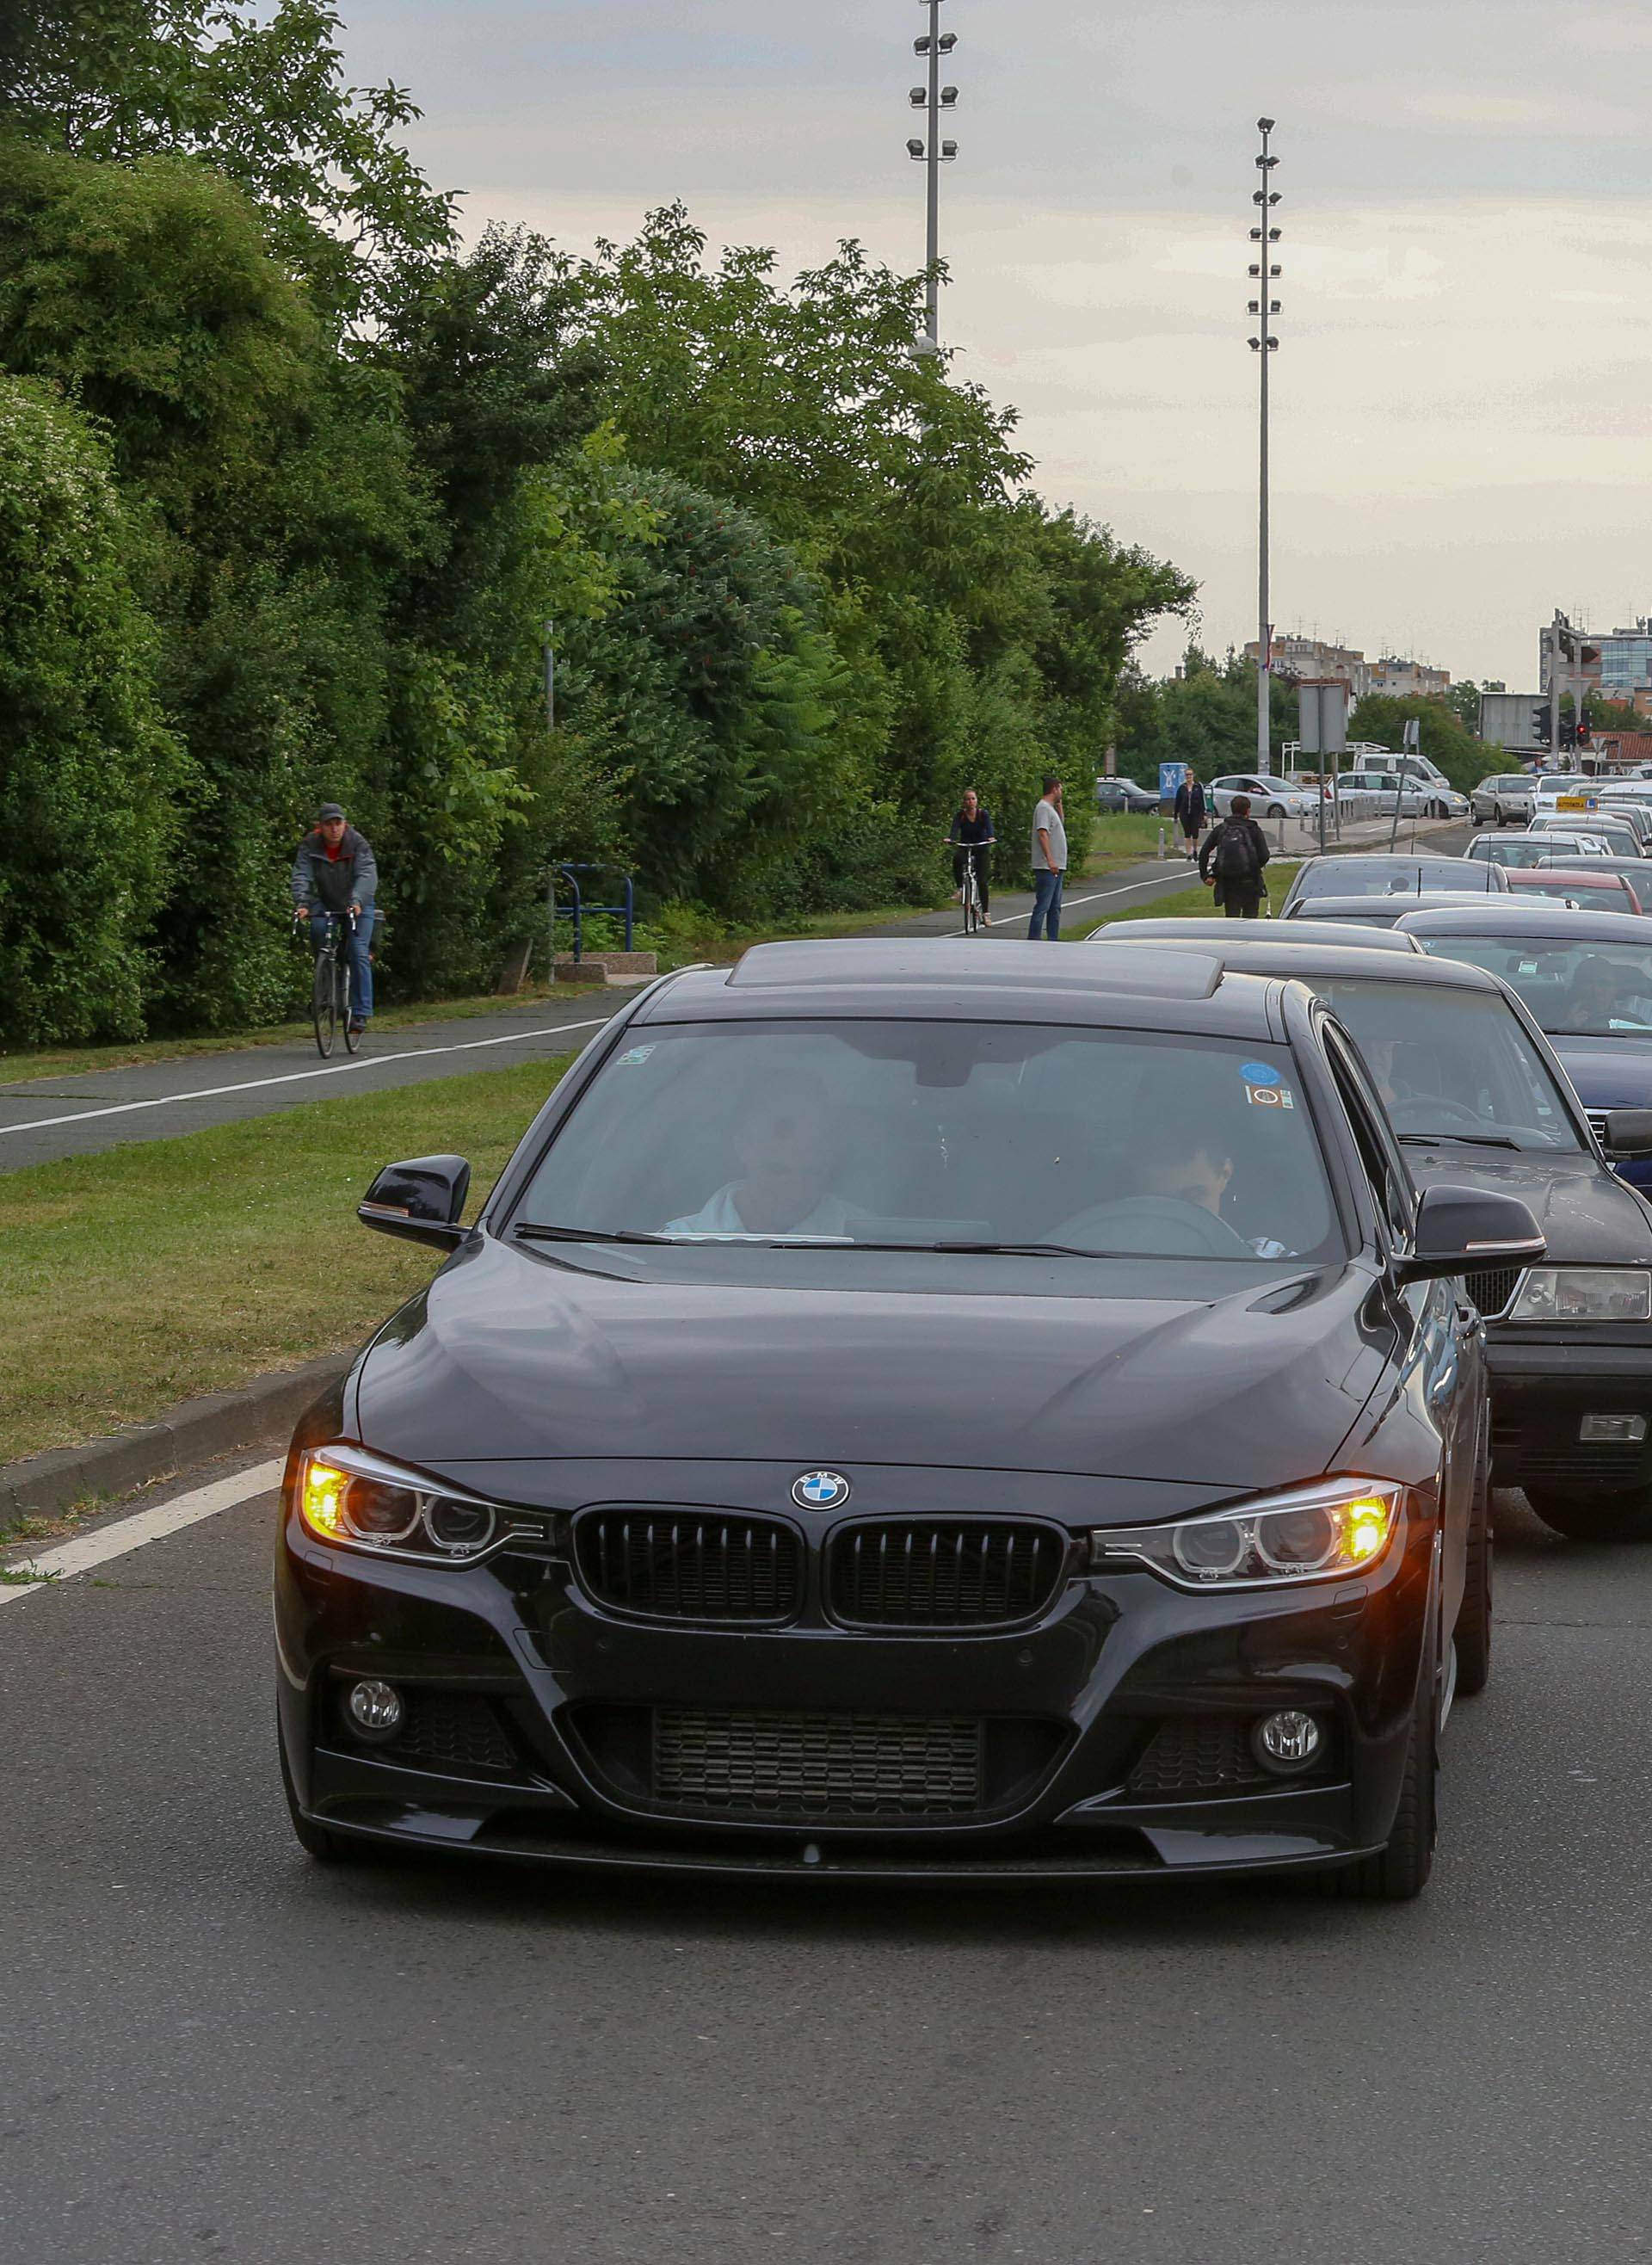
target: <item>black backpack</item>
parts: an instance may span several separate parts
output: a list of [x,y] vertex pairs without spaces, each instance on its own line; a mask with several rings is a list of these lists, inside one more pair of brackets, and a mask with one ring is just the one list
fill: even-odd
[[1230,819],[1223,827],[1217,843],[1213,863],[1216,876],[1225,881],[1246,883],[1255,886],[1259,870],[1247,821]]

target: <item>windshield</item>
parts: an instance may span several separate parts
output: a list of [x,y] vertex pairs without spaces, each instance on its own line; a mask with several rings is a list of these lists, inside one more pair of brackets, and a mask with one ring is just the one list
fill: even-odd
[[1583,1144],[1562,1094],[1506,1001],[1494,993],[1458,990],[1423,983],[1316,977],[1312,983],[1358,1043],[1396,1131],[1405,1139],[1451,1141],[1477,1139],[1525,1149],[1580,1151]]
[[1575,854],[1587,854],[1579,836],[1545,831],[1507,839],[1482,837],[1474,846],[1474,855],[1481,860],[1517,869],[1529,869],[1543,862],[1553,862],[1561,849]]
[[1317,860],[1303,868],[1297,881],[1297,897],[1321,895],[1345,897],[1417,892],[1427,888],[1478,889],[1483,884],[1461,858],[1399,859],[1361,857]]
[[849,1266],[858,1248],[932,1252],[1143,1256],[1235,1262],[1329,1255],[1334,1216],[1325,1168],[1289,1049],[1194,1038],[1034,1025],[873,1020],[647,1026],[600,1070],[552,1141],[507,1232],[559,1229],[659,1239],[691,1252],[709,1246],[804,1249]]
[[1585,940],[1496,938],[1456,936],[1418,938],[1430,953],[1464,960],[1497,974],[1517,991],[1543,1031],[1552,1035],[1652,1034],[1652,948]]

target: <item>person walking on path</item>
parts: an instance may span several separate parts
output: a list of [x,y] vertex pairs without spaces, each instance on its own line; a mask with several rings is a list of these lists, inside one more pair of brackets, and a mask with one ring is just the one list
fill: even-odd
[[1053,772],[1044,776],[1042,797],[1034,812],[1032,835],[1032,863],[1036,898],[1029,930],[1029,940],[1059,941],[1063,883],[1067,863],[1067,844],[1062,814],[1063,798],[1061,781]]
[[954,849],[953,866],[957,899],[962,900],[966,860],[973,856],[983,924],[990,927],[990,850],[996,839],[990,813],[982,807],[976,788],[966,789],[948,838]]
[[1204,788],[1190,768],[1186,772],[1177,790],[1174,805],[1174,816],[1183,838],[1183,854],[1190,860],[1197,856],[1199,839],[1207,821],[1207,808]]
[[[377,874],[375,855],[365,837],[349,824],[343,808],[335,802],[321,805],[317,826],[301,841],[290,878],[296,916],[308,923],[311,945],[317,949],[326,941],[333,920],[346,924],[343,940],[351,972],[351,1031],[358,1036],[374,1010],[370,953]],[[356,915],[353,928],[347,925],[351,914]]]
[[1231,918],[1256,919],[1266,889],[1263,870],[1270,854],[1263,830],[1250,816],[1249,797],[1235,794],[1230,805],[1230,815],[1211,832],[1199,856],[1198,865],[1201,879],[1214,889],[1214,901]]

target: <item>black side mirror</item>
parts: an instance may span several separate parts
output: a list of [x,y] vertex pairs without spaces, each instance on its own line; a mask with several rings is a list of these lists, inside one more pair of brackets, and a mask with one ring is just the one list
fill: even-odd
[[1652,1154],[1652,1108],[1622,1108],[1605,1111],[1603,1147],[1612,1157],[1633,1158]]
[[1527,1264],[1544,1256],[1546,1241],[1529,1207],[1518,1198],[1467,1188],[1437,1185],[1425,1191],[1419,1204],[1413,1249],[1398,1261],[1397,1271],[1402,1282],[1452,1278],[1472,1271]]
[[468,1232],[460,1223],[471,1179],[469,1161],[455,1155],[438,1155],[398,1162],[386,1167],[376,1176],[358,1209],[358,1218],[365,1225],[388,1234],[448,1251],[456,1249]]

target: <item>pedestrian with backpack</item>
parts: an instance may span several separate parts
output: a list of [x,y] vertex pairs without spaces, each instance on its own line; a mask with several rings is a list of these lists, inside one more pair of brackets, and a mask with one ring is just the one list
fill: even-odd
[[1230,805],[1230,815],[1212,831],[1198,858],[1200,878],[1214,889],[1214,901],[1229,918],[1256,919],[1267,889],[1263,871],[1270,859],[1270,850],[1262,827],[1250,817],[1250,800],[1244,795],[1234,795]]

